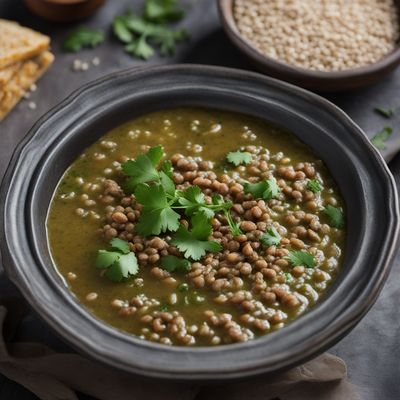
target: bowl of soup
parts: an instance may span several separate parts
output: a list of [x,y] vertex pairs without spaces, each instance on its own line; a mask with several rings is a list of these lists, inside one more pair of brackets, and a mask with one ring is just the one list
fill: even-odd
[[11,162],[2,185],[2,221],[1,246],[7,275],[46,322],[76,349],[113,366],[142,376],[183,380],[224,380],[274,372],[294,366],[326,350],[352,329],[373,304],[387,276],[398,236],[397,196],[392,176],[381,157],[358,127],[339,109],[320,97],[290,85],[254,73],[217,67],[179,65],[136,69],[116,73],[85,86],[39,120],[19,146]]

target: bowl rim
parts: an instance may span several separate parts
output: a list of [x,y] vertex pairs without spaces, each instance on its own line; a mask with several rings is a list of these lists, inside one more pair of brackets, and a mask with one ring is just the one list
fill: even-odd
[[[180,64],[127,69],[113,73],[89,83],[77,90],[39,119],[15,150],[3,180],[0,193],[1,226],[0,235],[0,245],[7,275],[29,301],[33,307],[55,331],[75,348],[99,360],[134,374],[171,380],[202,381],[228,380],[274,372],[292,367],[313,357],[335,343],[351,330],[374,303],[387,277],[397,244],[399,235],[399,209],[394,179],[380,154],[371,144],[363,132],[344,112],[324,98],[293,85],[270,78],[257,73],[221,67],[185,64]],[[15,183],[17,179],[23,179],[19,173],[29,146],[39,132],[43,133],[50,122],[59,119],[63,114],[76,105],[76,101],[105,85],[113,85],[116,81],[135,78],[139,80],[157,74],[168,76],[174,73],[179,77],[184,73],[206,77],[215,76],[260,84],[298,97],[303,97],[328,111],[354,134],[359,144],[365,147],[370,153],[371,161],[377,168],[387,187],[387,201],[390,206],[387,211],[390,218],[386,237],[392,240],[385,241],[382,251],[387,257],[380,257],[375,269],[381,271],[373,283],[369,283],[368,291],[363,287],[362,300],[356,299],[341,317],[341,324],[323,333],[318,332],[320,343],[316,348],[307,348],[306,352],[298,346],[293,350],[291,360],[281,354],[278,358],[253,362],[236,360],[236,365],[219,365],[217,361],[211,369],[203,370],[197,365],[192,365],[194,356],[198,362],[207,356],[214,357],[218,353],[237,353],[241,351],[247,352],[253,348],[261,348],[264,339],[259,339],[245,343],[215,347],[186,348],[165,346],[139,340],[110,327],[79,307],[72,304],[72,296],[53,282],[49,282],[49,276],[40,276],[50,290],[56,291],[58,303],[62,300],[74,308],[74,317],[83,319],[101,330],[101,334],[110,339],[114,338],[115,342],[125,346],[123,340],[130,339],[130,346],[141,350],[186,357],[186,362],[178,371],[171,366],[170,370],[158,365],[143,365],[143,360],[135,360],[134,364],[128,355],[117,357],[109,347],[94,348],[90,338],[82,338],[70,327],[70,322],[55,318],[48,306],[37,294],[47,295],[43,288],[35,288],[35,283],[21,270],[20,243],[10,240],[19,237],[19,233],[6,211],[17,201]],[[286,331],[296,323],[301,328],[312,311],[287,327]],[[137,363],[141,363],[140,369]]]
[[333,82],[344,79],[359,78],[369,76],[378,73],[383,70],[390,69],[392,66],[400,61],[400,44],[392,51],[388,53],[381,59],[375,63],[356,68],[353,68],[340,71],[317,71],[289,64],[270,57],[263,54],[249,41],[238,31],[233,15],[233,4],[234,0],[218,0],[217,3],[220,17],[224,30],[233,43],[244,53],[251,59],[258,64],[275,71],[279,71],[281,75],[287,75],[294,79],[313,79],[326,82],[330,81]]

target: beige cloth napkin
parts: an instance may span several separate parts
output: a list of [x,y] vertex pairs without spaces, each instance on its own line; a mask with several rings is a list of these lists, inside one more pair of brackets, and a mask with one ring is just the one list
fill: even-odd
[[343,360],[330,354],[324,354],[301,366],[272,377],[262,377],[237,383],[228,383],[209,385],[194,385],[183,383],[169,383],[146,380],[117,370],[74,353],[57,353],[41,343],[29,343],[11,342],[19,323],[25,314],[27,309],[21,300],[9,299],[0,301],[0,337],[0,373],[22,385],[43,400],[78,400],[75,391],[84,393],[100,400],[160,400],[218,400],[222,399],[237,400],[266,400],[278,398],[282,400],[361,400],[355,389],[347,380],[346,366]]

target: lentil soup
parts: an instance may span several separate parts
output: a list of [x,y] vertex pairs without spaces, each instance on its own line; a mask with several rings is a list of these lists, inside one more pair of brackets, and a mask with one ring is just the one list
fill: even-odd
[[[333,180],[321,161],[303,144],[288,132],[255,118],[234,113],[194,108],[177,108],[148,114],[114,129],[88,148],[66,171],[54,194],[47,221],[49,245],[56,267],[73,293],[96,316],[115,327],[145,339],[165,344],[206,346],[246,341],[277,330],[310,309],[320,300],[336,277],[342,264],[345,237],[343,201]],[[156,210],[150,210],[152,203],[164,201],[162,195],[168,200]],[[161,221],[154,219],[155,212]]]

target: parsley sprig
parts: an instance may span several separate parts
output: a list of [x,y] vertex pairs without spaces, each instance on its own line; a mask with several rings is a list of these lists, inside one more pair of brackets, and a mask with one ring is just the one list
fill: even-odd
[[251,163],[252,159],[252,157],[251,153],[239,151],[235,151],[237,152],[229,152],[226,157],[228,161],[236,166],[243,164],[247,165],[247,164]]
[[343,213],[341,209],[333,206],[331,205],[327,205],[323,210],[323,211],[327,216],[329,218],[330,224],[332,227],[340,229],[344,227],[344,217]]
[[323,187],[319,180],[313,179],[313,180],[309,180],[307,184],[307,189],[313,192],[313,193],[317,193],[322,191],[323,189]]
[[224,201],[221,196],[214,196],[212,204],[206,203],[204,195],[198,186],[192,186],[183,191],[177,190],[172,179],[172,166],[169,160],[162,161],[161,168],[156,169],[164,155],[162,147],[157,146],[149,149],[148,153],[139,155],[135,160],[129,160],[122,164],[122,171],[128,178],[124,185],[125,193],[134,193],[136,199],[142,206],[141,216],[136,227],[138,233],[145,236],[156,235],[167,231],[176,232],[179,226],[180,215],[176,210],[183,210],[185,215],[191,217],[195,214],[202,212],[209,220],[218,212],[223,212],[227,218],[231,231],[235,236],[241,233],[229,212],[233,203]]
[[113,31],[115,35],[121,42],[125,44],[125,51],[132,55],[146,60],[155,54],[154,44],[159,45],[161,55],[174,54],[177,43],[188,38],[189,35],[185,29],[172,29],[166,26],[165,22],[181,19],[184,15],[183,11],[176,8],[176,0],[146,0],[144,12],[142,17],[133,14],[129,11],[124,14],[115,17],[113,23]]
[[172,255],[168,255],[161,258],[161,265],[165,270],[169,272],[180,271],[185,272],[190,271],[191,267],[191,264],[189,260],[182,258],[177,257]]
[[168,194],[162,184],[155,184],[151,185],[140,183],[137,187],[134,193],[137,201],[142,205],[141,215],[139,221],[136,225],[135,229],[139,234],[144,236],[157,235],[163,232],[169,231],[173,232],[177,230],[179,226],[180,214],[173,210],[171,202],[169,199]]
[[392,127],[388,126],[386,126],[374,136],[371,140],[371,142],[377,149],[382,150],[386,149],[386,142],[389,138],[392,135],[393,131]]
[[277,197],[280,193],[280,189],[275,178],[272,178],[267,180],[261,181],[253,184],[251,183],[244,183],[244,192],[252,194],[254,199],[260,199],[269,200]]
[[288,256],[286,258],[292,265],[293,266],[303,266],[307,268],[314,268],[316,263],[315,260],[314,256],[308,252],[306,251],[301,250],[297,251],[290,251]]
[[144,13],[144,18],[149,21],[157,22],[161,22],[176,21],[182,19],[185,14],[183,10],[177,7],[177,0],[147,0],[145,4]]
[[208,239],[212,232],[212,227],[210,221],[204,213],[200,212],[192,217],[191,221],[192,229],[189,230],[181,224],[171,242],[174,245],[183,253],[186,258],[190,258],[194,260],[199,260],[207,251],[212,252],[219,252],[222,248],[220,243]]
[[395,114],[395,110],[392,108],[377,107],[373,110],[378,114],[379,114],[384,117],[389,119]]
[[263,246],[267,247],[274,246],[278,245],[282,239],[280,235],[277,231],[275,227],[271,227],[266,230],[266,231],[260,238],[260,242],[261,242]]
[[96,267],[100,269],[106,269],[105,276],[109,279],[115,282],[120,282],[134,275],[138,272],[138,265],[136,257],[134,253],[130,251],[129,243],[119,238],[115,238],[110,241],[111,251],[107,250],[99,250],[96,261]]
[[[157,235],[163,232],[176,232],[171,242],[177,246],[184,253],[186,258],[198,259],[208,251],[217,251],[221,248],[218,242],[207,240],[212,231],[210,219],[218,212],[222,212],[226,217],[232,232],[235,236],[241,234],[239,226],[233,219],[229,211],[232,206],[232,202],[227,202],[220,196],[213,196],[211,204],[207,203],[204,195],[198,186],[191,186],[184,190],[177,190],[173,178],[172,163],[168,160],[161,161],[165,153],[160,145],[149,149],[147,153],[139,155],[135,160],[129,160],[122,164],[122,170],[127,178],[124,187],[125,193],[134,194],[137,202],[142,205],[141,215],[135,227],[137,233],[144,236]],[[182,215],[178,212],[182,212],[191,219],[191,230],[187,229],[179,223]]]
[[71,52],[76,52],[80,50],[85,47],[96,47],[104,41],[104,32],[98,29],[94,29],[82,26],[73,31],[65,40],[63,44],[64,50]]
[[[161,55],[167,55],[174,54],[177,43],[189,38],[188,32],[184,29],[170,29],[165,23],[178,21],[184,17],[184,11],[177,6],[177,0],[146,0],[144,5],[143,16],[138,16],[133,14],[129,11],[121,15],[115,17],[112,23],[112,29],[114,34],[125,46],[125,51],[133,56],[141,58],[146,60],[154,55],[155,51],[154,45],[158,45]],[[86,27],[80,27],[72,32],[65,40],[63,44],[64,51],[76,52],[85,47],[95,47],[103,42],[105,37],[103,30]]]

